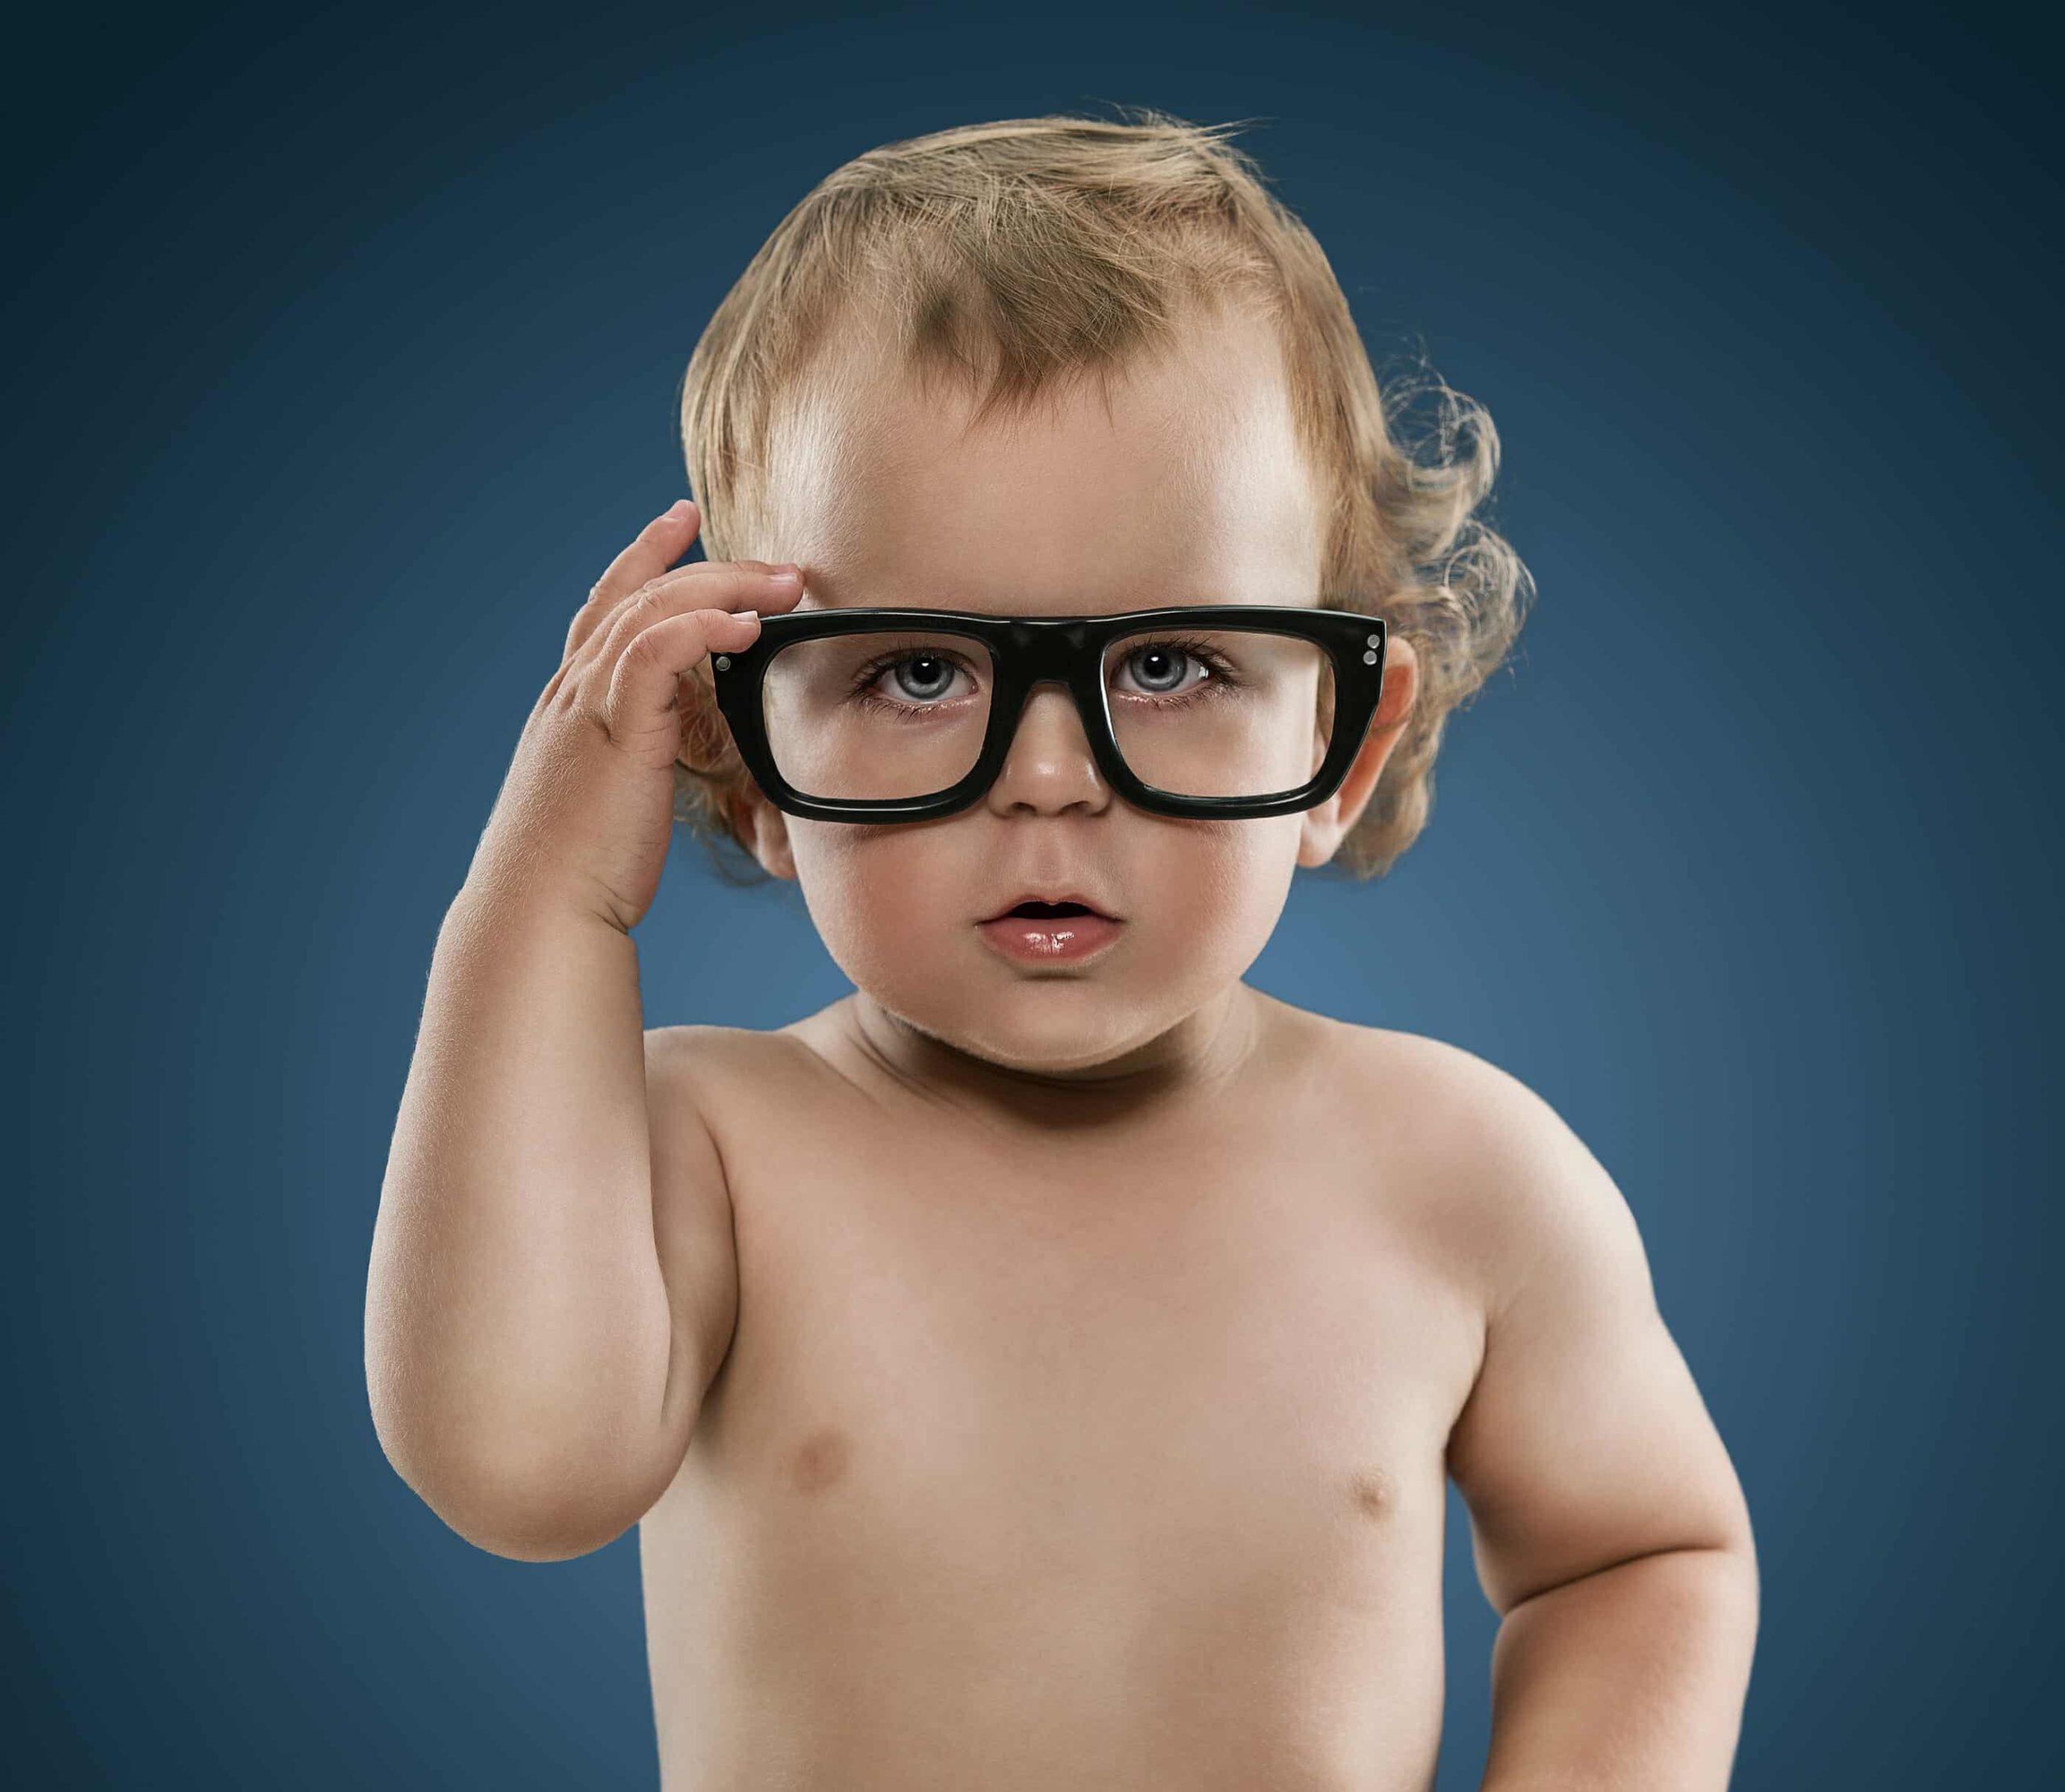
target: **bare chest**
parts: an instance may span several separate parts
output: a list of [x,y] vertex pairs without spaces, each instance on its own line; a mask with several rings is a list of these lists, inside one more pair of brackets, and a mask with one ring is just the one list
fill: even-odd
[[1016,1544],[1138,1552],[1190,1514],[1209,1528],[1262,1516],[1377,1515],[1432,1476],[1475,1349],[1471,1317],[1369,1189],[1315,1142],[1173,1136],[1118,1151],[1078,1146],[1056,1153],[915,1127],[842,1140],[826,1151],[770,1150],[761,1164],[733,1168],[741,1306],[731,1355],[705,1408],[705,1439],[739,1472],[828,1507],[891,1494],[900,1507],[925,1504],[927,1488],[984,1493],[987,1515],[1017,1525]]
[[[881,1723],[869,1745],[894,1757],[950,1702],[953,1737],[1022,1732],[1028,1702],[1087,1748],[1142,1736],[1141,1714],[1217,1696],[1234,1702],[1224,1717],[1279,1765],[1298,1748],[1350,1747],[1356,1726],[1389,1723],[1395,1739],[1438,1733],[1444,1440],[1473,1375],[1479,1333],[1469,1302],[1419,1244],[1408,1198],[1385,1199],[1386,1166],[1297,1111],[1036,1141],[856,1101],[816,1125],[802,1112],[726,1148],[740,1270],[737,1327],[675,1487],[647,1520],[645,1557],[656,1682],[695,1652],[682,1626],[718,1636],[761,1690],[789,1687],[786,1723]],[[1400,1675],[1370,1677],[1390,1642]]]

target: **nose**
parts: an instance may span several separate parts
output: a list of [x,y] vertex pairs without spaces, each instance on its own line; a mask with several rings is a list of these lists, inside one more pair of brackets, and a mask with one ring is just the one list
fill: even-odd
[[1005,815],[1020,810],[1052,815],[1077,806],[1094,813],[1109,806],[1112,794],[1097,766],[1072,693],[1057,681],[1037,684],[1028,695],[1003,768],[988,793],[987,803],[994,812]]

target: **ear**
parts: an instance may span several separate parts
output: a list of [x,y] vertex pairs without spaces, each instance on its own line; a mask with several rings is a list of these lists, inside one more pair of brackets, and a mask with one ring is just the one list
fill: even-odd
[[770,802],[749,774],[743,786],[731,800],[731,811],[736,833],[749,844],[761,865],[773,876],[795,880],[796,870],[784,813]]
[[1387,631],[1382,695],[1362,747],[1339,790],[1325,802],[1304,812],[1297,865],[1316,868],[1330,862],[1341,841],[1359,820],[1375,790],[1383,769],[1410,716],[1416,697],[1418,683],[1417,657],[1409,640],[1396,631]]
[[[783,814],[766,798],[749,773],[727,802],[727,817],[737,839],[749,845],[762,867],[774,875],[795,879],[795,873]],[[710,770],[718,764],[732,739],[715,697],[706,664],[700,664],[682,680],[680,762],[691,769]]]

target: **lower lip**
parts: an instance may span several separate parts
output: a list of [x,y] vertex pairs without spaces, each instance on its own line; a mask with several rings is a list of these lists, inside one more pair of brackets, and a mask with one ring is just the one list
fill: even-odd
[[1024,963],[1071,963],[1083,961],[1106,948],[1116,940],[1124,923],[1099,915],[1087,914],[1044,920],[1024,916],[1007,916],[980,923],[978,929],[987,944],[1004,956]]

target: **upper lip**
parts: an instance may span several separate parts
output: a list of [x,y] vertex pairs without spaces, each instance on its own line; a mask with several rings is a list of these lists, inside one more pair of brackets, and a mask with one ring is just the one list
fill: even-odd
[[1055,892],[1032,889],[1012,895],[985,919],[989,921],[1001,919],[1022,902],[1034,902],[1052,905],[1066,903],[1080,905],[1107,919],[1119,919],[1106,906],[1090,895],[1077,890]]

